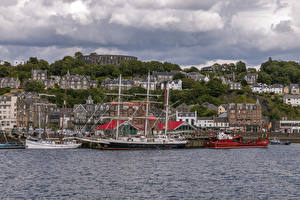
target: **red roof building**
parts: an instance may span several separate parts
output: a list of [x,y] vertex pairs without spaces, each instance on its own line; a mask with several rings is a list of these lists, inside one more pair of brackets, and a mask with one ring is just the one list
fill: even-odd
[[[96,129],[99,130],[113,130],[117,128],[117,120],[112,120],[108,122],[107,123],[97,127]],[[138,130],[143,130],[143,128],[133,124],[129,122],[124,120],[120,120],[119,123],[119,127],[121,126],[128,125],[133,127]]]
[[[168,124],[168,130],[173,130],[171,131],[178,130],[192,130],[196,129],[195,127],[184,121],[169,121]],[[158,129],[160,130],[164,130],[165,128],[165,123],[162,123],[158,125]]]

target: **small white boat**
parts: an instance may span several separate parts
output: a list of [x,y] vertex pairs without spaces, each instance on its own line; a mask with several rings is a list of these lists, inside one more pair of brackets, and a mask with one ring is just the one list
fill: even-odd
[[77,142],[73,140],[71,141],[64,140],[63,143],[58,143],[57,141],[48,139],[44,140],[38,140],[30,139],[26,139],[25,146],[26,149],[72,149],[80,147],[82,145],[79,143],[75,143]]

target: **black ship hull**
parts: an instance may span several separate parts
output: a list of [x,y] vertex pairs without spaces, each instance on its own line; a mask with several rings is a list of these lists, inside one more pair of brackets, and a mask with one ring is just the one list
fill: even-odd
[[106,150],[142,150],[161,149],[181,149],[185,148],[186,144],[187,143],[168,143],[164,144],[160,143],[158,144],[152,143],[146,144],[148,143],[132,143],[110,142],[107,144],[101,144],[101,149]]

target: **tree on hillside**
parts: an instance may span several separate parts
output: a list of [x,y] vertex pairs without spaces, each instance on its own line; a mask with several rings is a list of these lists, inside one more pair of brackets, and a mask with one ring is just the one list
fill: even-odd
[[80,52],[75,52],[74,57],[78,59],[82,56],[84,55]]
[[246,72],[247,71],[246,68],[246,64],[244,62],[240,61],[236,63],[236,67],[237,73]]
[[25,85],[24,89],[26,90],[24,91],[30,91],[39,93],[44,92],[45,86],[42,82],[34,81],[28,81]]
[[198,69],[194,66],[191,67],[186,69],[184,69],[184,72],[188,73],[193,72],[199,72],[199,69]]
[[181,73],[176,73],[173,77],[174,80],[182,79],[185,78],[185,75]]

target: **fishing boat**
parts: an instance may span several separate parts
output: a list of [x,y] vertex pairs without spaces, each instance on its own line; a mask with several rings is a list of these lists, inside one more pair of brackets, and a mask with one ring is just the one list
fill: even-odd
[[116,129],[115,138],[101,139],[99,144],[103,150],[129,150],[164,149],[180,149],[185,147],[187,143],[186,139],[180,138],[174,138],[170,137],[167,133],[168,127],[168,118],[169,106],[168,102],[169,94],[169,90],[170,89],[166,88],[165,115],[165,130],[164,134],[157,135],[155,136],[148,133],[149,126],[148,122],[149,118],[149,99],[150,93],[149,95],[150,87],[150,74],[148,74],[147,93],[145,120],[144,134],[141,136],[131,137],[119,136],[120,117],[120,113],[121,95],[121,80],[122,76],[120,74],[119,81],[119,86],[118,99],[117,112]]
[[224,149],[243,148],[264,148],[268,146],[269,142],[270,141],[266,138],[260,138],[260,136],[257,140],[253,141],[250,141],[244,142],[242,136],[233,136],[230,134],[225,134],[224,132],[220,132],[217,136],[212,136],[210,137],[208,142],[206,142],[205,147],[209,148],[220,149]]
[[289,145],[292,143],[289,141],[283,142],[281,141],[276,137],[272,139],[270,139],[270,144],[273,145]]

